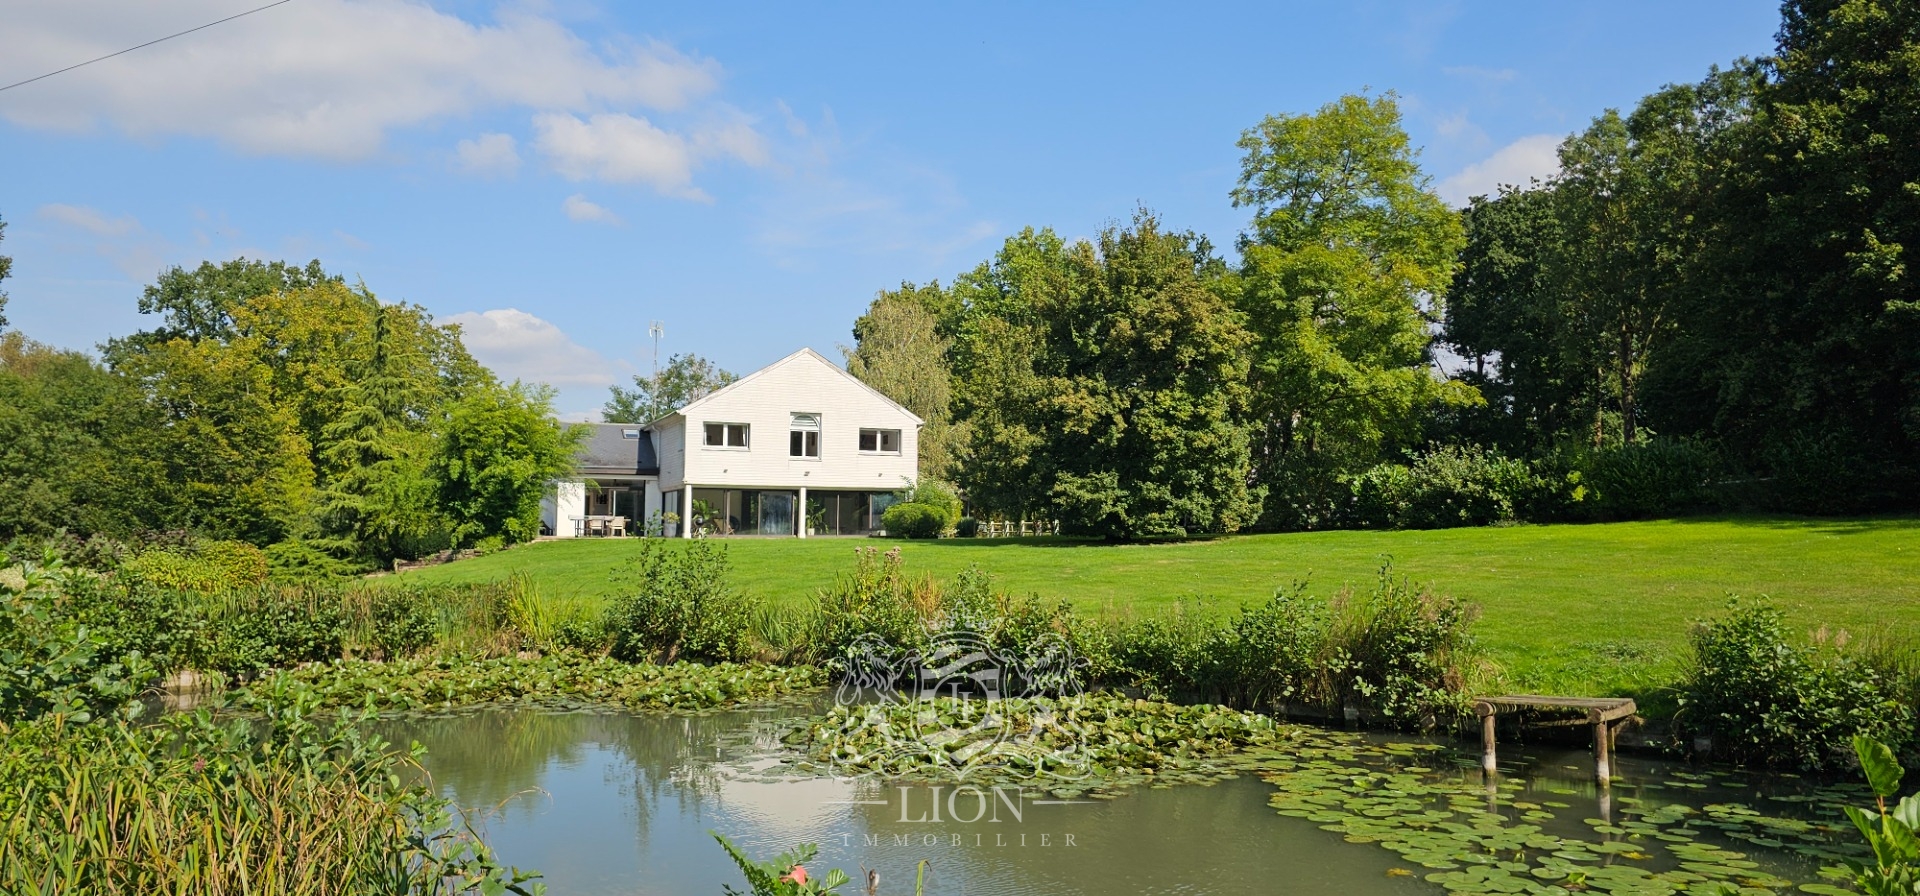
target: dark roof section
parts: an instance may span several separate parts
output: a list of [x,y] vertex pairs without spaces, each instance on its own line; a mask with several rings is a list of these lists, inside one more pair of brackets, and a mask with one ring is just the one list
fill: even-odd
[[637,424],[589,423],[589,436],[582,443],[578,454],[581,474],[590,476],[595,474],[658,475],[659,466],[653,442],[653,433]]

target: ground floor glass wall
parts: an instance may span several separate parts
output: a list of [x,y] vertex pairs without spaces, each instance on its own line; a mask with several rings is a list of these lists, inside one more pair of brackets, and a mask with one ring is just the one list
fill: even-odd
[[[694,504],[693,520],[696,530],[716,535],[796,535],[796,524],[807,526],[810,535],[864,535],[882,528],[881,514],[896,499],[893,492],[809,490],[804,520],[797,515],[798,490],[696,488],[692,492]],[[670,493],[676,500],[679,492]]]

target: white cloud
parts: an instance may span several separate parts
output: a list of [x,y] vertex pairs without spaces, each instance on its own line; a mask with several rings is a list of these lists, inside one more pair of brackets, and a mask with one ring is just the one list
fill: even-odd
[[695,128],[689,137],[663,130],[645,118],[623,113],[599,113],[585,120],[568,113],[543,113],[534,117],[535,146],[547,157],[554,170],[569,179],[648,185],[664,195],[705,202],[712,198],[692,184],[693,171],[708,159],[728,156],[755,166],[766,164],[769,155],[765,142],[747,121],[736,116],[725,122]]
[[609,364],[599,353],[578,344],[553,323],[521,310],[509,308],[453,314],[442,321],[461,326],[463,344],[477,359],[503,378],[545,383],[556,386],[610,386],[615,380]]
[[147,231],[138,219],[131,215],[111,216],[92,207],[55,203],[41,206],[37,211],[39,217],[83,232],[87,237],[81,244],[89,251],[107,260],[125,276],[137,282],[150,279],[163,268],[172,248],[167,241]]
[[[354,160],[378,153],[389,130],[490,108],[578,109],[630,106],[679,110],[718,88],[719,65],[653,40],[594,47],[554,20],[510,8],[488,23],[472,23],[414,0],[302,0],[9,91],[0,116],[20,126],[82,131],[105,125],[139,137],[182,135],[213,138],[245,152]],[[95,3],[7,3],[0,48],[8,72],[24,76],[53,70],[233,14],[229,0],[178,0],[163,4],[119,4],[110,16]]]
[[1435,189],[1442,198],[1455,206],[1464,206],[1472,196],[1494,194],[1499,186],[1507,184],[1525,186],[1534,178],[1545,179],[1559,172],[1558,147],[1562,138],[1551,134],[1540,134],[1521,138],[1500,149],[1484,160],[1470,165],[1437,183]]
[[623,223],[622,219],[614,212],[587,199],[581,194],[573,194],[563,201],[563,210],[568,218],[577,222],[591,222],[618,225]]
[[461,141],[456,145],[455,164],[456,169],[468,174],[485,177],[512,175],[519,167],[521,160],[517,152],[515,139],[510,135],[502,133],[487,133],[476,138]]
[[137,219],[128,214],[117,218],[110,218],[98,210],[89,207],[55,203],[41,206],[38,210],[39,215],[50,220],[84,230],[96,236],[109,237],[126,236],[143,230]]

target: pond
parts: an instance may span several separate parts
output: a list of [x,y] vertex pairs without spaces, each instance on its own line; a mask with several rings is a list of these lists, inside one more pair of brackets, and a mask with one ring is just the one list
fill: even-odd
[[[1340,893],[1524,892],[1554,882],[1565,863],[1579,887],[1618,893],[1713,892],[1719,879],[1750,887],[1742,892],[1828,891],[1816,874],[1848,846],[1829,816],[1796,780],[1767,781],[1625,756],[1619,763],[1622,781],[1603,794],[1586,779],[1591,760],[1583,751],[1511,750],[1514,767],[1497,788],[1483,788],[1472,757],[1424,740],[1347,737],[1273,782],[1251,773],[1215,784],[1138,789],[1110,800],[1050,800],[1042,794],[848,780],[798,774],[782,763],[777,711],[740,711],[694,716],[494,709],[475,713],[384,722],[380,733],[400,744],[415,739],[429,749],[426,768],[445,795],[485,816],[484,831],[503,861],[541,871],[554,894],[715,894],[744,882],[708,831],[720,831],[756,857],[766,858],[804,842],[821,845],[815,868],[878,869],[882,894],[911,893],[917,866],[925,859],[926,893],[947,895]],[[1457,850],[1459,831],[1487,831],[1444,820],[1475,815],[1515,842],[1484,840],[1489,858],[1455,863],[1433,853]],[[1367,782],[1353,775],[1361,766],[1381,771]],[[1399,831],[1409,818],[1425,833]],[[1649,884],[1648,871],[1672,876]]]

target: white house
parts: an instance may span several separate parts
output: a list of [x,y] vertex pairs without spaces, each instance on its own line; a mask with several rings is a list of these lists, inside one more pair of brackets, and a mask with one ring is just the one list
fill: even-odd
[[612,531],[612,524],[624,521],[628,529],[663,520],[662,534],[689,538],[693,533],[759,535],[864,534],[880,528],[880,516],[898,488],[917,475],[917,441],[922,420],[811,349],[803,349],[646,425],[597,424],[581,452],[581,479],[560,482],[543,507],[548,531],[563,537]]

